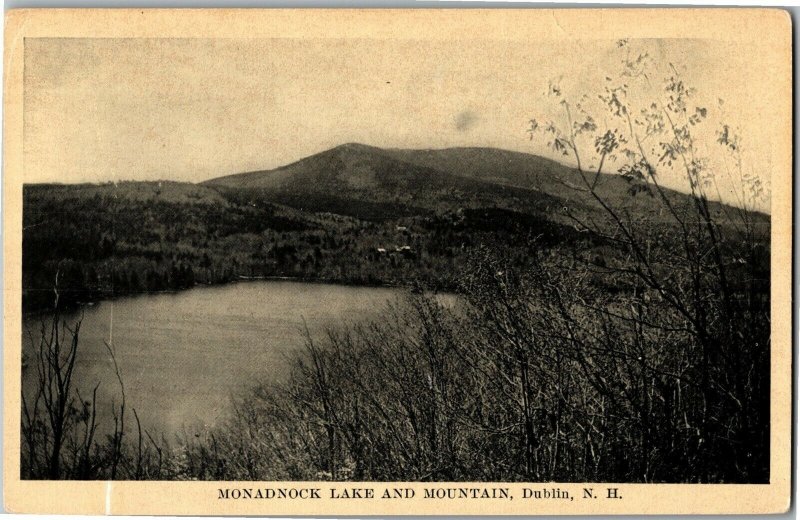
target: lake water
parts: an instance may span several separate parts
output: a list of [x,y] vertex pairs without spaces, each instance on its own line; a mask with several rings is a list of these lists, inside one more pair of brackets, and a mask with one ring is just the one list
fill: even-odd
[[[200,287],[181,292],[138,296],[103,302],[84,308],[75,380],[84,398],[91,395],[91,389],[99,381],[98,399],[104,422],[110,421],[111,398],[120,398],[111,358],[103,341],[111,341],[126,389],[129,425],[133,426],[132,408],[136,408],[144,428],[166,434],[168,439],[177,433],[191,434],[226,417],[232,396],[241,395],[259,381],[274,381],[287,376],[291,354],[303,346],[302,328],[304,319],[312,335],[323,333],[325,328],[339,323],[369,318],[402,293],[401,289],[344,286],[286,281],[253,281],[222,286]],[[31,317],[23,322],[23,337],[27,326],[36,337],[40,321]],[[29,388],[36,375],[34,362],[24,372],[24,386]],[[30,341],[25,336],[22,347],[32,361]],[[80,314],[72,314],[67,319],[71,327]]]

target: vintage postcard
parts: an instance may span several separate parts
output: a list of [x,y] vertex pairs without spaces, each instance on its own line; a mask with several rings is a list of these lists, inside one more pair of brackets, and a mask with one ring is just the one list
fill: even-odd
[[16,10],[5,15],[3,222],[4,275],[4,508],[14,512],[170,515],[463,515],[763,513],[786,511],[790,503],[791,437],[792,58],[790,17],[783,11],[762,9],[402,10]]

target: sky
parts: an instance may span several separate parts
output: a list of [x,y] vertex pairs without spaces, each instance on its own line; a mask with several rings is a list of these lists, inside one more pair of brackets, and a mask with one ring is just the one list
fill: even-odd
[[[587,93],[593,100],[603,87],[606,75],[617,73],[622,55],[614,40],[546,40],[534,42],[465,39],[457,41],[334,39],[27,39],[25,43],[24,109],[25,182],[98,182],[118,180],[170,180],[196,182],[233,173],[274,168],[343,143],[358,142],[381,147],[440,148],[459,146],[490,146],[559,158],[548,149],[543,138],[531,141],[526,131],[530,119],[563,121],[562,109],[545,95],[551,82],[557,81],[566,96],[576,99]],[[666,71],[667,63],[674,63],[688,83],[696,86],[703,100],[717,107],[719,97],[726,102],[718,115],[741,130],[760,159],[748,162],[750,173],[768,180],[770,142],[757,131],[773,116],[768,99],[752,94],[768,88],[768,73],[751,59],[757,49],[742,49],[738,43],[700,40],[644,40],[630,43],[632,49],[647,53],[655,69]],[[738,187],[735,182],[722,183],[722,199]],[[681,189],[682,179],[665,177],[664,183]],[[712,131],[703,137],[712,144]]]

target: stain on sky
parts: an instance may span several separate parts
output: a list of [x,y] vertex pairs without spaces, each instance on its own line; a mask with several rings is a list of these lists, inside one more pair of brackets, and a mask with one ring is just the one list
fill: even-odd
[[479,116],[474,111],[466,110],[461,112],[456,115],[454,120],[456,129],[460,132],[464,132],[469,130],[475,126],[479,121]]

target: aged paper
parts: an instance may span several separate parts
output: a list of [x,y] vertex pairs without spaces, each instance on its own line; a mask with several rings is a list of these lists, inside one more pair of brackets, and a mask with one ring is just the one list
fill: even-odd
[[791,113],[791,22],[786,12],[766,9],[385,10],[19,10],[7,12],[4,65],[4,501],[8,511],[31,513],[181,515],[478,515],[775,513],[789,508],[791,459]]

